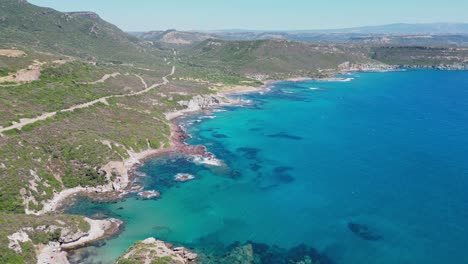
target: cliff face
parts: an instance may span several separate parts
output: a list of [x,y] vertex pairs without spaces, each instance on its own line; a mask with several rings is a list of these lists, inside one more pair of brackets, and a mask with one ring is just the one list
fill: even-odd
[[398,66],[384,64],[384,63],[357,63],[344,62],[338,66],[340,70],[345,71],[369,71],[373,72],[373,71],[377,72],[384,71],[394,70],[398,68]]
[[188,107],[187,108],[187,110],[192,111],[197,111],[204,110],[208,109],[212,107],[232,104],[237,101],[223,96],[217,95],[198,95],[194,97],[189,101],[182,101],[178,103],[182,106]]

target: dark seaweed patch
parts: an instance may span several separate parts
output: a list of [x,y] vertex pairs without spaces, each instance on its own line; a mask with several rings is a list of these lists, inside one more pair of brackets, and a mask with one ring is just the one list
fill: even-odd
[[228,138],[228,136],[227,135],[216,133],[218,134],[213,134],[213,137],[216,138]]
[[256,254],[260,259],[262,263],[276,263],[280,264],[293,263],[307,263],[308,258],[312,263],[329,264],[335,263],[328,257],[318,252],[315,248],[309,247],[305,244],[301,244],[295,247],[288,249],[281,248],[275,245],[271,246],[261,243],[257,243],[249,241],[252,246],[254,254]]
[[291,167],[283,166],[279,166],[281,167],[276,167],[273,171],[273,176],[275,180],[282,184],[287,184],[292,182],[296,179],[293,179],[295,178],[286,172],[290,171],[294,169]]
[[279,166],[281,167],[276,167],[274,170],[275,173],[282,173],[293,170],[294,168],[286,166]]
[[229,174],[229,177],[233,179],[237,179],[241,177],[242,176],[240,172],[236,170],[232,170]]
[[275,179],[278,181],[283,184],[288,184],[294,181],[295,179],[291,175],[283,173],[279,173],[281,174],[275,174]]
[[253,171],[257,171],[261,169],[262,167],[262,166],[256,163],[255,164],[251,164],[250,167],[251,170]]
[[243,153],[243,156],[248,159],[256,159],[260,150],[260,149],[248,147],[241,147],[237,149],[237,151]]
[[[197,240],[198,249],[201,250],[201,254],[200,259],[201,263],[205,263],[204,260],[210,260],[206,263],[251,263],[274,264],[310,263],[331,264],[335,263],[326,255],[313,248],[303,244],[290,248],[282,248],[278,246],[250,241],[243,243],[237,241],[224,247],[219,240],[219,235],[223,232],[224,228],[220,228],[217,232],[212,233]],[[247,260],[249,259],[256,259],[252,262]],[[253,250],[244,250],[247,248],[251,248]],[[198,247],[203,244],[203,248]]]
[[277,184],[274,184],[266,186],[261,186],[258,188],[262,191],[270,191],[272,189],[279,187],[279,185]]
[[377,234],[373,231],[367,226],[366,225],[353,222],[349,222],[348,225],[349,230],[354,234],[362,239],[370,241],[377,241],[383,239],[382,235]]
[[297,136],[292,135],[282,132],[280,133],[268,135],[268,137],[275,138],[281,138],[295,140],[301,140],[304,138]]

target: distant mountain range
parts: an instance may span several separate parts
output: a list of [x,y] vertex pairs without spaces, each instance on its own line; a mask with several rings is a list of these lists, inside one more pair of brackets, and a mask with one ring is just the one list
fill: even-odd
[[298,41],[315,42],[367,44],[376,45],[427,45],[438,46],[442,45],[461,46],[468,46],[468,23],[442,23],[420,24],[408,24],[400,23],[378,26],[371,26],[340,29],[318,30],[282,31],[269,31],[247,30],[234,29],[230,30],[204,31],[178,31],[174,30],[142,32],[132,32],[131,34],[145,41],[153,41],[161,44],[176,45],[187,45],[200,42],[207,39],[244,40],[279,39]]
[[243,33],[247,32],[254,33],[267,32],[272,33],[277,32],[281,32],[293,34],[318,33],[344,33],[351,34],[349,33],[362,34],[398,34],[396,35],[406,34],[468,34],[468,23],[423,23],[419,24],[401,23],[395,23],[386,25],[368,26],[347,28],[335,29],[287,30],[245,30],[239,29],[207,31],[207,32],[216,34],[235,33]]
[[341,29],[321,30],[315,32],[341,33],[350,33],[373,34],[411,34],[409,35],[418,34],[468,34],[468,23],[438,23],[418,24],[397,23],[393,24],[384,25],[376,26],[370,26],[350,28]]

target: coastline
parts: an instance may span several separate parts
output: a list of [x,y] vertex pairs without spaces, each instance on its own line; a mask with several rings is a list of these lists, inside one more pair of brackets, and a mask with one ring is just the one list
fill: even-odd
[[[180,105],[187,107],[185,109],[172,111],[165,114],[166,118],[170,124],[170,146],[157,149],[150,149],[140,152],[127,151],[130,157],[122,161],[112,161],[103,166],[102,170],[106,171],[106,175],[110,175],[116,171],[120,176],[114,181],[102,186],[92,187],[78,187],[67,189],[55,194],[54,198],[46,202],[43,209],[38,212],[27,211],[27,214],[39,215],[57,211],[71,203],[70,199],[78,195],[89,197],[94,200],[110,201],[111,200],[121,199],[126,195],[139,192],[142,189],[138,186],[131,186],[135,179],[135,171],[145,160],[169,153],[178,153],[189,156],[198,156],[209,160],[214,159],[214,155],[208,152],[205,146],[200,145],[196,146],[189,145],[184,141],[189,137],[180,125],[176,121],[178,118],[204,111],[209,111],[216,107],[246,104],[244,100],[229,98],[228,95],[233,95],[264,92],[269,90],[271,86],[278,82],[287,81],[323,80],[330,81],[340,81],[341,79],[332,76],[341,73],[346,73],[349,71],[342,71],[339,73],[332,73],[328,78],[297,78],[282,80],[273,80],[265,81],[264,84],[258,87],[235,87],[231,89],[219,92],[215,94],[202,96],[198,95],[193,97],[190,101],[184,102]],[[40,253],[50,257],[50,254],[65,254],[65,259],[67,254],[61,250],[68,250],[85,246],[91,242],[101,240],[112,236],[119,232],[120,223],[108,233],[103,225],[94,225],[92,233],[87,239],[78,240],[69,247],[61,245],[47,246]]]
[[74,236],[79,236],[68,239],[71,241],[52,242],[38,249],[37,263],[43,264],[48,263],[68,264],[69,263],[67,251],[77,248],[85,246],[93,242],[107,238],[112,236],[118,232],[120,227],[124,223],[120,220],[112,218],[101,220],[95,220],[88,218],[83,218],[90,226],[89,230],[85,233],[79,233]]
[[[184,141],[189,137],[180,125],[176,121],[178,118],[199,112],[208,111],[215,107],[235,105],[243,105],[245,101],[229,98],[228,95],[234,95],[267,91],[269,86],[274,83],[269,81],[258,87],[239,87],[207,96],[211,101],[206,104],[199,105],[201,96],[195,96],[195,101],[187,102],[187,108],[182,110],[176,110],[165,114],[166,117],[170,124],[170,146],[157,149],[149,149],[139,152],[127,151],[130,157],[122,161],[112,161],[102,166],[101,170],[105,171],[107,176],[117,172],[119,176],[114,181],[110,181],[108,184],[94,187],[77,187],[66,189],[54,194],[53,198],[45,202],[42,210],[38,211],[33,211],[26,209],[26,214],[35,215],[41,215],[60,211],[71,203],[73,198],[79,195],[93,199],[107,201],[121,199],[125,196],[131,193],[138,193],[142,188],[138,186],[132,186],[136,176],[135,171],[145,160],[169,153],[179,153],[189,156],[196,156],[209,160],[214,160],[214,155],[208,152],[205,146],[200,145],[196,146],[189,145]],[[96,220],[85,218],[91,227],[87,235],[71,243],[67,244],[51,243],[45,246],[38,251],[38,263],[47,263],[53,259],[59,263],[68,263],[66,251],[86,246],[90,243],[110,237],[118,233],[123,223],[119,220],[113,219]]]
[[[111,201],[109,200],[120,199],[129,194],[141,191],[137,186],[131,186],[137,176],[135,172],[139,165],[148,159],[170,153],[180,153],[184,155],[195,155],[205,157],[210,160],[215,157],[203,146],[191,146],[184,142],[189,137],[181,126],[175,121],[179,118],[189,115],[205,111],[210,111],[214,108],[218,107],[243,104],[246,101],[226,98],[231,95],[261,92],[268,91],[271,86],[279,82],[290,81],[313,80],[324,80],[323,78],[300,78],[302,79],[275,80],[265,81],[263,85],[258,87],[253,87],[250,89],[242,88],[225,91],[219,93],[202,96],[197,95],[191,100],[185,103],[186,109],[173,111],[165,114],[170,124],[170,143],[169,147],[156,149],[150,149],[140,152],[129,152],[130,157],[127,160],[110,162],[101,168],[107,172],[118,171],[121,175],[116,182],[112,182],[105,186],[91,187],[78,187],[71,189],[67,189],[59,193],[45,205],[43,211],[35,214],[42,214],[59,210],[61,207],[70,203],[70,199],[77,194],[81,194],[94,200]],[[103,235],[105,232],[98,231],[91,242],[101,240],[115,235],[119,230],[119,226],[115,229]],[[44,252],[65,254],[66,259],[66,252],[60,251],[68,248],[60,246],[44,248]],[[333,75],[349,73],[346,71],[342,71],[334,74],[325,79],[329,81],[339,81]],[[75,244],[73,248],[84,247],[91,241],[81,240],[80,243]]]
[[[199,95],[193,97],[190,101],[184,102],[186,107],[185,109],[171,111],[164,114],[170,125],[171,134],[170,137],[170,146],[157,149],[148,149],[141,152],[127,151],[130,157],[122,161],[112,161],[101,167],[109,176],[113,172],[117,172],[120,176],[115,181],[102,186],[90,187],[78,187],[67,189],[55,194],[54,198],[46,202],[43,209],[38,212],[26,210],[26,214],[40,215],[58,210],[66,204],[69,198],[78,194],[82,194],[85,196],[90,196],[102,194],[113,194],[113,199],[119,199],[137,190],[130,187],[135,177],[134,173],[137,167],[147,159],[170,153],[179,153],[189,155],[209,155],[204,146],[192,146],[188,145],[183,141],[189,137],[182,128],[175,121],[181,117],[204,111],[210,111],[212,108],[219,107],[245,104],[246,102],[240,99],[233,99],[228,97],[232,95],[267,92],[275,83],[286,81],[292,82],[309,81],[351,81],[352,78],[333,77],[338,74],[345,74],[353,72],[377,72],[398,70],[398,66],[388,65],[383,69],[370,65],[366,68],[350,68],[328,73],[326,77],[315,78],[311,77],[297,77],[280,80],[265,80],[261,86],[233,86],[226,90],[211,94],[204,97]],[[211,100],[202,101],[207,97]]]

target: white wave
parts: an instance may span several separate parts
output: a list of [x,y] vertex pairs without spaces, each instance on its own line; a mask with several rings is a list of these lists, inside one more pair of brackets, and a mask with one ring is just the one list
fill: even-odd
[[336,80],[339,82],[349,82],[354,80],[354,78],[343,78],[345,79]]
[[197,155],[195,156],[193,156],[193,162],[197,164],[200,164],[214,166],[222,166],[223,164],[224,163],[220,160],[216,158],[204,157]]
[[147,177],[147,174],[143,172],[137,171],[136,170],[135,175],[138,177]]

